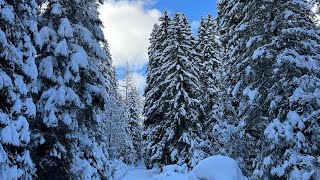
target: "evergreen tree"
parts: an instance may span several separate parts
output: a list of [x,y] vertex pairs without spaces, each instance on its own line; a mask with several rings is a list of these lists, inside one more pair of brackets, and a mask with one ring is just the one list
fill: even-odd
[[246,173],[256,179],[267,178],[307,179],[311,177],[316,178],[316,170],[318,166],[316,158],[318,153],[314,145],[319,143],[319,112],[318,95],[319,87],[319,36],[310,13],[310,7],[305,0],[293,1],[238,1],[221,1],[219,5],[219,16],[220,31],[223,35],[224,44],[227,52],[224,67],[226,74],[224,82],[229,88],[224,97],[224,105],[222,109],[220,127],[226,128],[217,133],[224,145],[222,151],[241,161]]
[[129,123],[129,115],[123,102],[121,96],[120,98],[118,83],[116,79],[116,74],[115,67],[112,67],[112,60],[108,45],[106,41],[102,44],[104,44],[104,48],[107,53],[107,59],[104,61],[97,61],[99,71],[102,73],[105,78],[106,82],[103,88],[106,92],[108,97],[104,103],[104,109],[99,113],[99,118],[101,119],[101,123],[99,125],[99,129],[101,136],[100,144],[107,149],[108,155],[108,161],[109,167],[109,171],[103,170],[112,177],[117,164],[112,160],[121,160],[129,164],[133,163],[136,159],[136,154],[134,151],[133,142],[129,132],[128,121]]
[[107,137],[109,157],[112,160],[120,160],[127,164],[131,164],[135,163],[137,154],[134,148],[132,138],[131,136],[128,121],[129,123],[129,115],[124,105],[120,101],[119,99],[113,99],[116,101],[108,103],[110,109],[106,112],[106,116],[107,121],[106,122],[107,131],[104,136]]
[[132,158],[134,163],[141,159],[141,147],[142,135],[141,137],[142,129],[142,114],[141,99],[138,91],[134,84],[133,79],[133,75],[129,67],[129,66],[128,62],[126,65],[126,69],[124,81],[123,86],[123,100],[126,111],[127,109],[128,115],[128,125],[129,135],[132,137],[133,149],[132,148],[133,153]]
[[219,99],[219,95],[221,95],[221,74],[224,73],[218,70],[221,68],[221,58],[222,54],[220,45],[220,41],[218,37],[217,24],[216,20],[209,14],[205,19],[201,18],[200,24],[198,32],[197,48],[197,52],[199,57],[199,66],[200,64],[199,73],[199,78],[202,91],[203,89],[204,94],[201,99],[204,107],[205,116],[205,120],[204,127],[209,140],[208,144],[208,148],[211,153],[215,154],[219,150],[219,146],[216,142],[215,135],[212,134],[212,127],[217,123],[214,115],[216,111],[215,110],[218,106],[220,104]]
[[30,139],[29,121],[36,115],[36,108],[31,95],[38,90],[34,86],[38,75],[35,63],[35,46],[40,43],[38,33],[35,18],[38,12],[37,4],[31,0],[27,1],[0,1],[0,8],[0,56],[1,60],[0,67],[0,179],[31,179],[35,174],[35,167],[30,157],[28,146]]
[[55,178],[79,178],[83,179],[100,178],[107,178],[107,145],[103,136],[105,132],[104,119],[102,118],[109,107],[104,106],[113,98],[110,98],[111,86],[111,79],[107,79],[105,75],[100,72],[103,67],[112,71],[108,65],[111,64],[107,50],[108,49],[101,46],[106,43],[101,28],[101,22],[98,17],[98,10],[99,2],[94,0],[90,1],[83,1],[50,0],[42,2],[47,4],[40,19],[40,24],[41,28],[40,33],[44,42],[42,48],[38,51],[39,83],[40,93],[37,102],[39,112],[37,120],[34,124],[34,127],[39,133],[35,135],[35,141],[39,142],[35,150],[34,155],[36,157],[38,173],[39,178],[45,177],[49,175]]
[[190,26],[186,20],[185,16],[176,13],[173,20],[169,22],[169,26],[167,30],[168,35],[163,44],[164,49],[160,52],[164,53],[161,58],[162,65],[159,69],[161,73],[159,84],[157,88],[162,89],[160,98],[155,103],[159,105],[158,111],[163,119],[160,121],[148,126],[147,143],[147,164],[149,167],[160,166],[177,163],[178,164],[186,164],[191,167],[195,166],[205,155],[201,148],[202,138],[201,140],[202,124],[202,107],[198,98],[201,91],[199,87],[198,73],[198,65],[195,59],[195,45]]
[[161,80],[160,76],[161,74],[160,68],[163,63],[163,52],[165,47],[163,44],[167,38],[168,34],[168,30],[169,24],[171,20],[167,12],[164,12],[163,16],[159,18],[160,24],[159,26],[155,25],[150,39],[150,46],[148,52],[149,57],[149,61],[147,69],[147,73],[145,93],[145,99],[144,114],[146,118],[144,121],[144,125],[148,126],[149,125],[162,121],[163,117],[159,111],[160,104],[156,102],[160,98],[162,91],[160,88],[159,84]]
[[128,99],[127,109],[129,112],[129,128],[133,143],[134,149],[136,153],[137,160],[139,160],[142,158],[141,154],[142,154],[141,150],[142,146],[141,142],[142,140],[142,135],[141,137],[142,129],[142,115],[141,108],[142,110],[141,103],[141,99],[138,91],[136,87],[132,87],[130,91],[129,90]]
[[129,67],[129,63],[127,61],[125,68],[125,76],[123,82],[122,88],[123,100],[125,106],[127,107],[129,103],[129,95],[131,90],[134,86],[133,77],[133,75]]
[[[69,14],[73,21],[77,43],[82,46],[88,55],[89,65],[82,77],[82,83],[84,86],[85,93],[81,97],[82,101],[86,102],[85,111],[77,114],[78,118],[79,127],[77,131],[80,132],[74,138],[78,144],[75,144],[72,152],[73,156],[72,172],[76,178],[87,179],[92,179],[93,177],[102,178],[109,178],[110,175],[108,171],[109,166],[107,138],[103,136],[108,132],[104,124],[108,122],[104,115],[113,110],[109,107],[122,110],[116,93],[115,74],[110,53],[108,47],[108,43],[104,36],[102,29],[103,25],[99,17],[98,9],[102,2],[95,0],[82,0],[72,4],[72,13]],[[86,139],[82,137],[89,137]],[[82,164],[88,164],[85,166]]]
[[149,138],[148,138],[151,128],[153,124],[161,122],[163,118],[163,116],[159,110],[160,104],[155,102],[160,98],[162,91],[159,86],[160,80],[160,75],[161,73],[160,68],[162,64],[164,47],[163,42],[167,39],[168,33],[169,24],[171,20],[168,14],[168,12],[164,12],[163,16],[159,17],[159,25],[155,24],[150,38],[150,46],[148,49],[149,62],[147,67],[146,78],[146,87],[144,93],[145,98],[144,109],[143,113],[145,118],[143,124],[144,124],[143,143],[143,148],[144,146],[143,152],[146,152],[144,156],[146,165],[149,169],[152,166],[150,162],[149,157],[146,150],[149,142]]
[[217,22],[219,26],[218,30],[222,44],[222,66],[219,70],[220,75],[221,74],[219,95],[217,107],[213,107],[213,121],[217,121],[213,126],[212,137],[214,137],[213,142],[215,149],[218,149],[219,153],[230,156],[238,161],[242,170],[246,174],[248,174],[246,167],[250,165],[251,161],[247,162],[244,162],[243,153],[249,153],[245,156],[250,158],[252,151],[247,149],[247,139],[241,139],[243,131],[242,123],[241,122],[234,107],[238,102],[236,100],[232,102],[231,98],[237,91],[238,86],[231,87],[230,83],[234,84],[238,83],[230,77],[232,75],[237,77],[232,70],[236,64],[234,62],[236,58],[233,54],[235,50],[239,49],[241,38],[238,33],[237,28],[241,26],[242,20],[246,15],[248,6],[248,4],[241,0],[229,1],[231,0],[220,0],[217,5],[218,13]]
[[203,95],[202,101],[205,111],[207,114],[207,118],[209,118],[210,112],[214,104],[214,100],[218,98],[215,97],[217,90],[217,78],[218,74],[217,71],[220,64],[220,53],[218,36],[217,31],[217,25],[215,19],[209,14],[205,19],[201,18],[200,25],[198,32],[197,48],[197,52],[199,56],[200,62],[199,61],[200,66],[199,71],[199,79],[201,83],[201,87],[204,92],[204,97]]

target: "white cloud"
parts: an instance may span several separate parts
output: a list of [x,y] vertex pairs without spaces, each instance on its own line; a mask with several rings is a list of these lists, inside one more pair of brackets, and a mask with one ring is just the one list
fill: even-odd
[[135,85],[139,91],[142,96],[146,85],[146,78],[142,75],[137,73],[133,73],[133,80],[135,84]]
[[104,31],[109,43],[111,52],[115,66],[124,66],[128,60],[130,66],[142,66],[148,62],[147,51],[149,44],[149,37],[152,30],[153,26],[158,20],[159,16],[162,15],[160,11],[156,9],[146,10],[145,7],[149,5],[153,2],[149,0],[130,1],[128,0],[114,1],[116,0],[107,0],[101,8],[100,10],[101,18],[104,23],[105,27]]

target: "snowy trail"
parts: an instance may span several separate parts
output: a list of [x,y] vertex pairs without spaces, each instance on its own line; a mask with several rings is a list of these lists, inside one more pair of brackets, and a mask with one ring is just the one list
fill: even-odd
[[187,180],[188,178],[187,174],[182,174],[175,172],[171,172],[161,173],[160,175],[160,172],[156,170],[148,170],[144,168],[132,168],[119,180]]
[[155,171],[154,171],[141,168],[133,168],[129,170],[123,178],[120,179],[123,180],[152,180],[155,175],[159,173]]
[[128,170],[124,176],[119,180],[189,180],[207,179],[230,180],[248,180],[242,173],[236,161],[229,157],[218,155],[212,156],[200,161],[195,167],[193,167],[192,171],[188,171],[186,166],[173,165],[163,166],[161,174],[160,171],[155,169],[151,170],[147,170],[146,168],[142,167],[136,168],[132,167],[127,169]]

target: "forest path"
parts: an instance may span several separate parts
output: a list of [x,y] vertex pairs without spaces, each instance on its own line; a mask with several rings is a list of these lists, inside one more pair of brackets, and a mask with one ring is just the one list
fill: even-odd
[[188,175],[186,174],[182,174],[174,172],[170,172],[162,174],[158,174],[161,173],[157,170],[148,170],[144,168],[131,168],[133,169],[129,169],[129,171],[119,180],[188,180]]
[[236,161],[229,157],[218,155],[212,156],[202,160],[194,167],[193,167],[192,171],[188,171],[186,166],[170,165],[162,167],[162,172],[156,169],[148,170],[144,167],[133,167],[126,169],[126,174],[119,180],[186,180],[207,179],[230,180],[248,180],[243,174]]
[[160,172],[158,172],[154,170],[148,170],[144,168],[140,167],[142,168],[135,168],[129,169],[129,170],[125,175],[125,176],[120,179],[122,180],[152,180],[154,176],[158,174]]

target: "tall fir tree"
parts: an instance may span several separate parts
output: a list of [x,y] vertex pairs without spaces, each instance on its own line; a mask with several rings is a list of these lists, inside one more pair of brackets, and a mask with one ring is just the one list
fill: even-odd
[[216,94],[218,86],[217,79],[218,74],[217,72],[218,68],[221,64],[220,59],[221,54],[220,51],[216,20],[209,14],[205,19],[201,18],[200,24],[198,32],[197,48],[197,52],[199,56],[199,62],[200,66],[199,71],[199,79],[201,83],[201,87],[204,91],[204,95],[202,99],[202,103],[207,114],[208,119],[211,114],[211,110],[213,105],[216,98]]
[[55,178],[79,178],[83,179],[100,178],[108,178],[107,148],[106,139],[102,137],[106,130],[104,125],[105,121],[104,116],[109,107],[105,107],[111,100],[112,87],[110,82],[114,81],[100,71],[105,67],[112,75],[112,70],[109,66],[111,60],[106,48],[101,45],[107,45],[101,29],[102,23],[98,16],[98,10],[99,2],[95,0],[84,1],[49,0],[41,2],[46,4],[40,19],[40,24],[41,28],[40,33],[44,42],[42,48],[38,50],[39,84],[40,93],[37,99],[38,113],[37,120],[34,124],[34,128],[39,132],[35,136],[36,147],[34,152],[37,162],[38,175],[40,179],[49,175]]
[[155,25],[150,39],[150,46],[148,50],[149,60],[147,71],[147,75],[145,93],[145,97],[144,114],[146,118],[144,121],[144,125],[148,126],[157,122],[160,122],[163,118],[162,113],[158,112],[160,104],[156,102],[160,98],[162,91],[160,88],[159,84],[161,80],[160,77],[161,73],[160,68],[163,63],[163,52],[164,48],[165,48],[163,44],[165,40],[166,40],[168,36],[168,32],[169,24],[171,20],[168,14],[168,12],[164,12],[163,16],[159,18],[160,25]]
[[112,59],[107,41],[104,39],[104,48],[107,53],[107,59],[103,61],[97,61],[97,65],[99,70],[104,76],[106,81],[102,87],[105,91],[107,97],[104,102],[104,106],[103,110],[99,110],[98,116],[101,120],[99,124],[99,128],[100,134],[103,134],[98,138],[101,138],[99,143],[107,150],[108,154],[108,161],[109,167],[108,171],[104,170],[111,177],[115,174],[114,170],[117,168],[117,164],[113,160],[119,159],[126,163],[131,164],[135,161],[135,154],[133,151],[133,142],[129,132],[128,121],[129,123],[129,115],[119,93],[119,86],[118,82],[116,78],[116,72],[115,67],[112,66]]
[[133,86],[134,88],[133,76],[132,72],[129,66],[129,64],[130,63],[126,62],[125,71],[125,73],[122,86],[123,101],[126,107],[128,105],[129,101],[129,94],[132,88]]
[[317,169],[318,165],[317,159],[318,153],[314,145],[319,143],[319,102],[318,92],[319,88],[319,34],[310,14],[311,10],[308,2],[303,0],[293,1],[245,1],[220,1],[219,8],[219,17],[220,31],[223,35],[227,54],[224,66],[226,73],[225,84],[228,89],[224,97],[224,106],[222,110],[222,116],[221,126],[223,130],[215,127],[223,145],[222,151],[242,162],[243,168],[249,177],[257,179],[268,178],[308,179],[318,177]]
[[[105,125],[108,121],[105,115],[111,111],[115,111],[110,108],[121,109],[120,103],[116,93],[115,74],[110,53],[108,47],[108,43],[102,31],[103,24],[99,17],[98,9],[102,2],[98,0],[81,0],[73,3],[72,11],[69,16],[73,21],[77,43],[83,47],[88,56],[89,63],[88,70],[83,74],[82,79],[85,90],[85,94],[81,95],[82,101],[86,102],[85,111],[77,114],[79,124],[83,126],[77,129],[78,134],[73,136],[78,144],[75,144],[72,152],[73,154],[73,158],[72,171],[76,178],[89,179],[96,178],[109,178],[110,175],[108,171],[110,165],[107,157],[108,153],[107,149],[108,147],[107,140],[104,136],[107,132]],[[82,138],[87,136],[87,139]]]
[[160,75],[161,73],[160,68],[163,62],[163,52],[164,48],[163,44],[166,39],[168,35],[168,30],[171,19],[167,11],[165,11],[163,15],[159,19],[159,25],[155,24],[152,31],[150,39],[150,45],[148,49],[149,62],[147,67],[146,78],[146,85],[144,93],[145,98],[144,109],[143,113],[145,118],[143,123],[144,127],[143,140],[143,150],[144,154],[145,162],[148,168],[151,168],[151,163],[149,163],[149,157],[146,151],[149,141],[148,135],[152,129],[151,127],[156,123],[162,122],[163,116],[159,110],[160,104],[155,102],[160,98],[162,92],[159,85],[160,81]]
[[214,118],[215,110],[220,103],[219,101],[219,97],[221,90],[221,72],[219,71],[221,67],[221,61],[222,51],[221,44],[219,39],[217,21],[210,14],[205,18],[201,18],[200,25],[198,31],[197,47],[196,48],[199,58],[199,78],[202,90],[204,94],[201,99],[204,110],[205,119],[204,126],[206,133],[207,139],[211,141],[208,145],[210,150],[209,151],[213,154],[217,153],[219,146],[217,146],[215,138],[216,138],[212,133],[212,128],[216,123],[216,118]]
[[249,2],[245,2],[241,0],[232,1],[228,0],[220,0],[217,5],[218,11],[217,24],[218,22],[218,29],[222,44],[222,66],[219,72],[221,74],[222,78],[220,82],[221,90],[219,93],[219,97],[217,107],[213,107],[213,121],[217,121],[213,126],[212,136],[217,138],[213,139],[214,148],[220,153],[230,156],[238,161],[242,170],[243,170],[245,174],[250,174],[247,170],[252,161],[246,159],[242,153],[247,153],[245,156],[250,158],[253,151],[247,149],[249,148],[247,144],[253,142],[241,137],[244,131],[242,126],[243,124],[238,114],[237,109],[233,106],[239,106],[238,97],[235,97],[235,100],[231,99],[237,93],[239,86],[234,78],[243,79],[237,75],[240,75],[235,73],[236,60],[242,61],[234,55],[237,50],[240,51],[240,44],[246,42],[238,35],[242,34],[237,30],[241,25],[242,21],[248,12],[248,8]]
[[142,157],[141,158],[142,151],[141,153],[142,144],[141,146],[142,136],[141,137],[142,129],[142,102],[138,91],[135,85],[134,86],[133,74],[129,66],[128,61],[126,65],[126,66],[124,82],[123,83],[123,97],[122,97],[126,111],[128,112],[128,126],[129,134],[131,135],[132,139],[133,146],[132,151],[133,151],[132,155],[133,163],[137,163]]
[[1,1],[0,4],[0,52],[1,61],[0,66],[0,179],[32,179],[35,175],[35,167],[31,159],[29,149],[30,135],[29,122],[36,116],[36,108],[33,100],[30,94],[38,92],[34,85],[36,82],[38,74],[35,62],[36,52],[35,47],[40,44],[35,18],[39,10],[35,1],[30,0],[24,1]]
[[142,139],[142,101],[137,88],[135,86],[130,89],[128,96],[128,101],[127,108],[126,108],[129,112],[129,130],[132,138],[133,144],[134,149],[136,153],[136,162],[142,159],[142,153],[141,148],[142,150],[142,143],[141,145]]
[[[168,34],[162,44],[164,49],[160,50],[161,54],[160,59],[161,65],[159,69],[161,73],[159,80],[159,85],[153,88],[161,89],[161,96],[154,102],[159,105],[158,111],[163,119],[151,125],[146,124],[148,129],[147,136],[146,158],[148,167],[161,166],[176,163],[181,165],[186,164],[190,167],[194,166],[206,155],[201,148],[202,138],[201,140],[202,124],[202,107],[198,98],[201,91],[198,78],[198,63],[195,58],[195,44],[190,27],[184,15],[176,13],[172,21],[169,21],[169,25],[167,31]],[[146,115],[146,119],[150,118]]]

